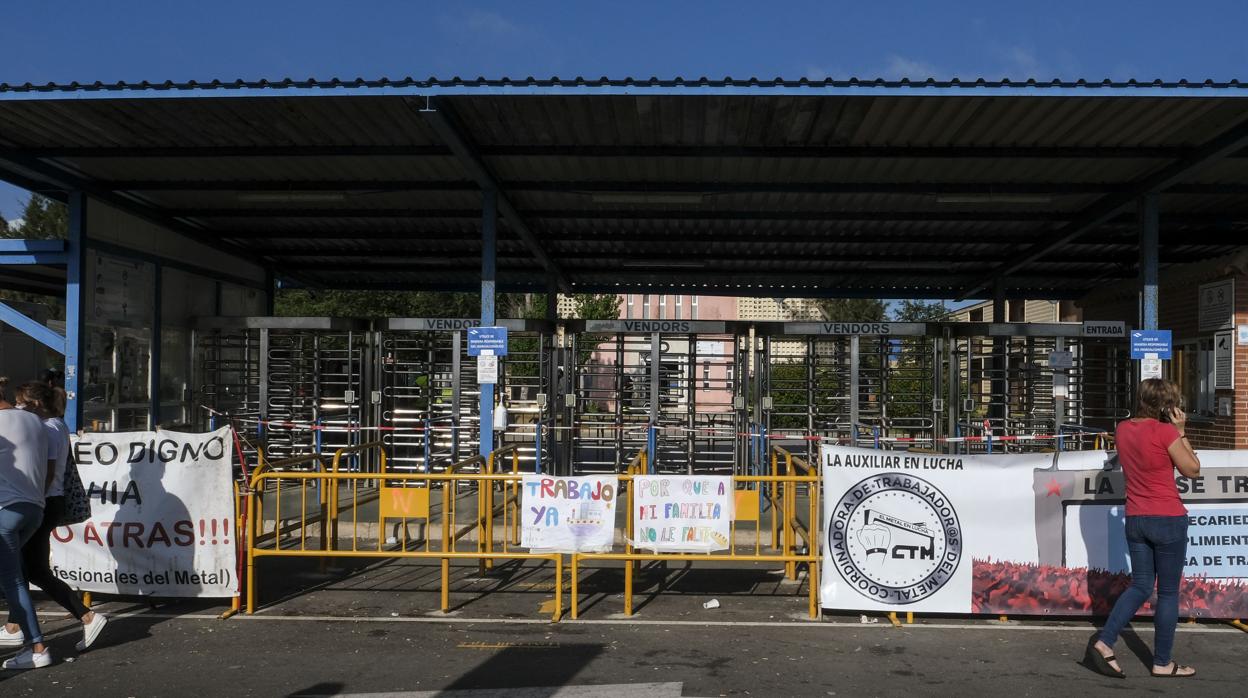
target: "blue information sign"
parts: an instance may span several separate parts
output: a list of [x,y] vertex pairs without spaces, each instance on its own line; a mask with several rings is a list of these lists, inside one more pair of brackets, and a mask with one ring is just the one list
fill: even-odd
[[1130,334],[1130,350],[1132,359],[1145,359],[1147,354],[1156,354],[1157,359],[1172,359],[1172,343],[1170,330],[1133,330]]
[[508,344],[506,327],[498,326],[476,327],[467,329],[468,344],[467,348],[469,356],[479,356],[483,350],[490,352],[497,356],[503,356],[507,355]]

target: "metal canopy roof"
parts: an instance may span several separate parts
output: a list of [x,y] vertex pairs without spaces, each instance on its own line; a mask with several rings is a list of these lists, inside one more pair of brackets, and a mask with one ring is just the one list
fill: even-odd
[[410,80],[0,86],[0,178],[49,194],[76,189],[264,263],[289,284],[325,288],[476,290],[479,286],[482,187],[500,191],[499,289],[544,291],[553,277],[574,292],[627,291],[769,296],[980,297],[1001,277],[1010,296],[1064,298],[1133,275],[1138,252],[1134,202],[1142,192],[1160,191],[1162,266],[1226,255],[1248,236],[1248,85],[1229,83],[948,82],[695,80]]

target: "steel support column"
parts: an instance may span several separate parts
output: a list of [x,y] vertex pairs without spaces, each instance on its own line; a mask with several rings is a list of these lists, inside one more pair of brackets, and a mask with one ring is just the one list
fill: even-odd
[[67,399],[65,421],[71,433],[82,429],[82,403],[79,398],[81,381],[79,368],[83,358],[85,332],[84,321],[86,257],[85,252],[86,232],[87,198],[82,191],[73,191],[68,196],[67,260],[66,288],[65,385]]
[[[498,199],[496,190],[488,189],[483,192],[481,287],[481,326],[486,327],[495,325],[496,250],[498,211]],[[481,383],[479,395],[479,454],[486,457],[493,449],[493,417],[494,383]]]
[[[1002,429],[1001,434],[1005,435],[1006,418],[1008,414],[1006,373],[1008,368],[1007,357],[1008,337],[994,337],[992,341],[992,368],[990,412],[989,416],[993,423],[993,427]],[[993,323],[1008,323],[1005,283],[999,279],[993,284]]]
[[554,276],[548,277],[547,289],[545,297],[545,319],[552,322],[558,321],[558,281]]
[[1158,255],[1159,233],[1159,195],[1154,192],[1141,196],[1137,202],[1139,231],[1139,328],[1144,329],[1158,329]]
[[272,268],[265,268],[265,305],[266,315],[271,316],[275,316],[275,300],[277,284],[274,272]]
[[162,264],[158,262],[153,265],[154,277],[153,311],[150,335],[149,370],[149,410],[148,429],[155,429],[160,423],[160,401],[162,348],[162,276]]

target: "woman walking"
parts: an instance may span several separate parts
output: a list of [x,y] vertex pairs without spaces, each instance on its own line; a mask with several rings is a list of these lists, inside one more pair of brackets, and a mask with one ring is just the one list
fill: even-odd
[[1156,677],[1189,677],[1195,674],[1194,668],[1175,663],[1171,657],[1178,615],[1178,596],[1186,554],[1188,519],[1174,480],[1175,468],[1186,478],[1199,476],[1200,464],[1185,434],[1186,415],[1179,406],[1180,393],[1173,383],[1160,379],[1149,379],[1142,382],[1135,416],[1120,423],[1115,431],[1118,454],[1126,482],[1126,533],[1132,577],[1131,586],[1119,597],[1103,629],[1089,641],[1085,659],[1090,667],[1106,675],[1121,678],[1125,677],[1113,654],[1113,647],[1123,629],[1156,589],[1156,603],[1154,609],[1155,647],[1151,674]]
[[[75,592],[50,570],[50,538],[52,530],[60,524],[66,509],[64,485],[70,452],[70,435],[67,427],[58,415],[63,414],[63,408],[58,391],[44,383],[35,382],[22,385],[15,394],[19,408],[31,412],[43,421],[48,435],[48,460],[55,464],[55,474],[47,494],[42,523],[31,538],[22,549],[22,559],[27,582],[36,585],[83,624],[83,639],[76,644],[77,651],[82,652],[90,648],[106,625],[108,619],[103,615],[90,611]],[[16,611],[11,608],[7,623],[0,631],[0,646],[21,646],[23,638]]]
[[52,662],[52,654],[44,643],[23,569],[21,549],[35,534],[42,520],[45,497],[55,470],[48,462],[48,440],[45,427],[35,414],[13,408],[12,404],[0,398],[0,586],[22,635],[18,644],[29,643],[18,655],[3,662],[3,669],[31,669],[49,666]]

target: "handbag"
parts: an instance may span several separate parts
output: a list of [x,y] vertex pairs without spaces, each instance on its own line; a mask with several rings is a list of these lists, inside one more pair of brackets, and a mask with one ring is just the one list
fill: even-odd
[[83,485],[72,451],[68,458],[63,483],[64,506],[56,526],[65,526],[86,522],[91,516],[91,508],[89,498]]

